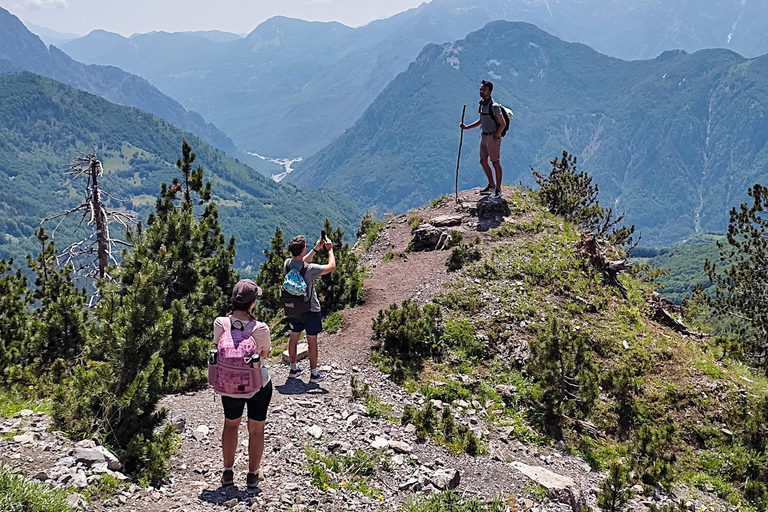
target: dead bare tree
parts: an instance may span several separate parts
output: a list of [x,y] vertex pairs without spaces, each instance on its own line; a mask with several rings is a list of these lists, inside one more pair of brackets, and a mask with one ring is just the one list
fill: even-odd
[[77,263],[75,270],[91,278],[110,278],[107,269],[110,264],[118,264],[112,252],[117,245],[132,247],[128,242],[110,236],[110,224],[117,223],[127,229],[129,225],[136,222],[135,214],[131,211],[108,209],[105,205],[102,197],[114,198],[101,189],[100,179],[103,174],[103,166],[94,153],[76,157],[65,174],[72,177],[69,184],[81,177],[86,178],[85,197],[81,205],[44,220],[40,224],[57,219],[60,219],[52,233],[53,235],[67,217],[78,214],[82,215],[75,231],[78,231],[87,218],[87,225],[91,227],[90,234],[85,238],[70,244],[57,257],[57,264],[62,265]]

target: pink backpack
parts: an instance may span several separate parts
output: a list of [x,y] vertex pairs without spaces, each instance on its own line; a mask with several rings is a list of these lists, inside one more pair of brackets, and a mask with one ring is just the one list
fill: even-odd
[[223,323],[224,330],[218,341],[217,349],[211,351],[208,370],[208,381],[217,393],[234,395],[243,394],[249,394],[260,389],[263,383],[260,358],[257,346],[252,334],[257,325],[255,320],[245,323],[227,316]]

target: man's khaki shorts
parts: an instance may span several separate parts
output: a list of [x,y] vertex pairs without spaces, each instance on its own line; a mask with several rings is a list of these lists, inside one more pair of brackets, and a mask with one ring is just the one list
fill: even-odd
[[486,161],[486,159],[490,158],[491,162],[497,162],[500,158],[501,138],[495,139],[492,134],[487,135],[483,134],[481,139],[480,148],[480,157],[481,161]]

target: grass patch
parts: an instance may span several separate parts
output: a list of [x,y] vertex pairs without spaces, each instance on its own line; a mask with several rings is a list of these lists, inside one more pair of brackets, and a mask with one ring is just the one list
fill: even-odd
[[67,495],[66,491],[52,488],[44,483],[34,482],[12,472],[4,466],[0,465],[0,509],[4,512],[73,512],[67,503]]
[[342,455],[331,454],[322,452],[310,446],[306,446],[304,452],[308,460],[308,469],[313,485],[322,490],[346,488],[358,492],[370,498],[382,498],[381,489],[370,485],[368,480],[383,471],[391,471],[391,463],[386,455],[379,452],[362,450],[355,450],[352,454]]
[[424,222],[424,218],[422,216],[416,215],[412,215],[408,217],[408,222],[409,226],[413,229],[415,229]]
[[350,400],[361,400],[366,407],[367,413],[371,418],[379,418],[394,421],[397,419],[394,415],[394,411],[391,405],[383,401],[370,390],[370,385],[366,383],[361,385],[357,377],[353,375],[350,379],[350,385],[352,394]]
[[341,328],[342,322],[342,317],[340,312],[336,311],[329,314],[323,319],[323,331],[330,334],[334,334],[338,332]]
[[485,501],[475,498],[463,498],[453,491],[445,491],[438,494],[425,498],[411,497],[404,502],[402,506],[402,512],[504,512],[508,510],[517,510],[516,504],[516,499],[514,496],[508,499],[502,497],[498,497],[489,501]]
[[449,196],[448,194],[442,194],[431,200],[430,205],[432,207],[437,207],[445,198]]
[[25,409],[29,409],[37,413],[40,412],[50,415],[52,406],[50,400],[30,400],[22,396],[16,392],[5,389],[0,391],[0,417],[10,417]]
[[112,476],[107,474],[103,474],[86,487],[79,491],[85,498],[88,502],[97,501],[102,501],[113,497],[128,487],[127,483],[123,482]]
[[382,258],[383,263],[384,262],[388,262],[393,260],[394,258],[394,253],[391,251],[386,252]]

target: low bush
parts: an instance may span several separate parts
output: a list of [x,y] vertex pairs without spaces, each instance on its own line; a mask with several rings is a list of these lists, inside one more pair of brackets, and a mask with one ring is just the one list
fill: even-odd
[[416,428],[417,438],[422,439],[430,438],[446,446],[450,452],[454,454],[465,453],[474,456],[488,451],[481,440],[464,424],[456,421],[449,406],[444,406],[442,412],[438,413],[431,401],[427,401],[421,410],[411,406],[406,406],[401,419],[402,425],[413,424]]
[[374,339],[381,342],[381,350],[393,359],[393,376],[397,379],[403,379],[407,374],[420,370],[424,357],[440,357],[443,351],[442,337],[444,328],[441,310],[439,306],[432,304],[421,305],[414,301],[406,300],[399,306],[394,304],[385,310],[381,310],[373,322]]
[[343,455],[338,455],[321,452],[310,446],[306,446],[304,452],[308,460],[308,469],[313,485],[323,490],[344,488],[356,491],[368,497],[381,497],[381,489],[371,486],[367,480],[382,471],[391,471],[391,461],[382,453],[374,451],[356,450],[351,454]]
[[477,244],[468,245],[461,243],[453,248],[446,264],[449,271],[457,271],[464,267],[468,263],[478,261],[482,258],[482,254]]

